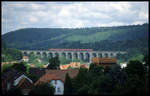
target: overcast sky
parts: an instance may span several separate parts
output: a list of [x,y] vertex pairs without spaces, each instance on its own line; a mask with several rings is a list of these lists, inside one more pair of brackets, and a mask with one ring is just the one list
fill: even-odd
[[2,34],[4,34],[10,31],[11,31],[23,28],[73,28],[90,27],[107,26],[128,25],[139,24],[148,23],[148,6],[149,8],[148,2],[2,2]]

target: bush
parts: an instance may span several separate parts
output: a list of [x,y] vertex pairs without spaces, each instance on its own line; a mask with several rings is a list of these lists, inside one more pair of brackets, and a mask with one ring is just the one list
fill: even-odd
[[30,92],[30,95],[54,95],[55,88],[49,83],[47,81],[46,83],[40,84],[36,86],[34,86]]

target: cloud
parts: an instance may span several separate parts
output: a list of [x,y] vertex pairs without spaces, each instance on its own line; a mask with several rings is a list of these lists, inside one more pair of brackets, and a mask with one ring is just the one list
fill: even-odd
[[28,27],[32,28],[36,27],[37,28],[51,28],[55,27],[68,28],[92,27],[101,26],[114,26],[123,25],[138,24],[142,24],[146,22],[148,22],[148,2],[8,2],[4,1],[6,2],[2,2],[2,34],[6,33],[10,31],[15,30],[18,28],[28,28]]
[[29,21],[35,23],[33,22],[38,22],[39,21],[38,18],[37,18],[33,16],[29,16],[28,19]]

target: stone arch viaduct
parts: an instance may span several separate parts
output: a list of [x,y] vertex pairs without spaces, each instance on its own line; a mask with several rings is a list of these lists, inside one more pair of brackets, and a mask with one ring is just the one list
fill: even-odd
[[123,51],[58,51],[52,50],[54,51],[46,50],[21,50],[21,51],[24,56],[26,55],[33,54],[37,56],[37,55],[41,57],[45,57],[44,56],[52,58],[52,57],[59,56],[63,56],[67,59],[72,59],[87,60],[89,62],[91,62],[92,57],[116,57],[118,53],[119,54],[124,54],[127,52]]

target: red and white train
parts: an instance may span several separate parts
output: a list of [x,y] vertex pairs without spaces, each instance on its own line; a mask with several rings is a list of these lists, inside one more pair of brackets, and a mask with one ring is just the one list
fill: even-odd
[[93,49],[49,49],[49,51],[93,51]]

